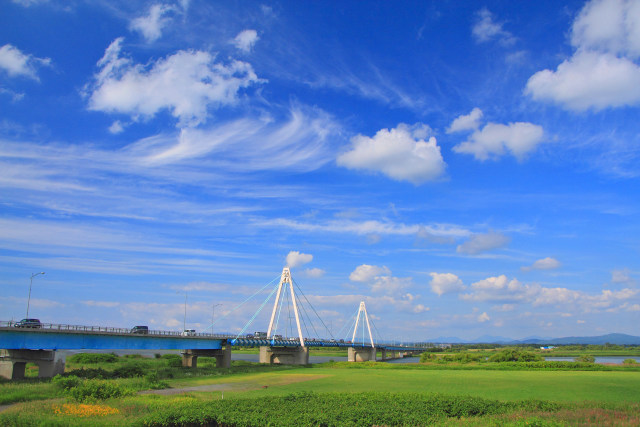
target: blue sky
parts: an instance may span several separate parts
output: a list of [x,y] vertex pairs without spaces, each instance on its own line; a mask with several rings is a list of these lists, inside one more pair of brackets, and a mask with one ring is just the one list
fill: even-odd
[[[212,307],[216,303],[217,330],[239,331],[262,301],[252,300],[235,313],[231,309],[290,266],[295,280],[333,331],[339,330],[364,300],[383,338],[415,340],[451,335],[471,340],[484,334],[507,337],[593,335],[615,332],[636,334],[640,312],[640,124],[640,0],[510,2],[220,2],[192,0],[151,2],[12,0],[0,5],[0,316],[4,321],[25,316],[30,275],[45,270],[34,279],[30,315],[46,322],[120,326],[146,324],[155,329],[181,330],[187,292],[187,326],[201,331],[211,324]],[[266,330],[266,312],[249,329]]]

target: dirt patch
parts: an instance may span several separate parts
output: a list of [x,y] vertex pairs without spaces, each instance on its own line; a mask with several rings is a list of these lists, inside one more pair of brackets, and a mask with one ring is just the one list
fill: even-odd
[[296,374],[286,374],[264,379],[264,381],[258,382],[254,381],[214,384],[210,384],[190,387],[164,389],[160,390],[150,390],[141,392],[138,394],[147,394],[170,395],[180,394],[192,392],[232,391],[242,391],[263,389],[319,379],[331,376],[329,375],[318,375]]

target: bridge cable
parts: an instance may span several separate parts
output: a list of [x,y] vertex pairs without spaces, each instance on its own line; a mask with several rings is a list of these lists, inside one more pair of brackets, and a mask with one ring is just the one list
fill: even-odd
[[[340,336],[340,335],[345,328],[345,327],[349,325],[349,323],[347,322],[345,322],[341,329],[336,333],[336,336]],[[355,314],[349,318],[349,320],[354,319],[357,313],[357,310]]]
[[221,320],[227,317],[234,312],[243,305],[274,282],[275,280],[279,280],[280,276],[278,276],[272,280],[264,286],[259,290],[232,309],[229,313],[220,317],[216,320],[208,327],[203,330],[205,330],[211,328],[217,323]]
[[271,298],[278,288],[279,287],[274,287],[274,288],[259,308],[249,321],[247,323],[237,336],[236,338],[239,338],[245,331],[255,319],[257,316],[261,311],[269,300]]
[[313,306],[309,301],[306,296],[298,285],[296,281],[292,279],[292,280],[295,285],[298,289],[302,295],[314,312],[322,324],[329,333],[331,337],[331,338],[335,338],[329,329],[320,317],[317,312]]

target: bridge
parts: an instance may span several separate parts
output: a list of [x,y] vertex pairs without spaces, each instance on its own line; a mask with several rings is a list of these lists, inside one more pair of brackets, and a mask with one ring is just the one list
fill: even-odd
[[[147,350],[181,350],[183,367],[197,367],[197,357],[216,357],[217,367],[230,367],[232,347],[259,347],[261,363],[278,364],[309,364],[309,348],[331,347],[348,349],[348,360],[352,362],[375,361],[379,351],[383,361],[421,353],[425,348],[418,346],[405,346],[374,341],[370,320],[364,302],[360,303],[355,320],[351,340],[336,339],[304,338],[303,326],[308,330],[309,323],[315,331],[312,321],[300,314],[301,303],[297,296],[294,284],[289,268],[284,267],[280,281],[250,320],[237,335],[204,333],[186,335],[173,331],[138,331],[120,328],[55,324],[24,325],[19,322],[5,321],[0,323],[0,376],[10,379],[24,378],[26,362],[36,363],[39,367],[39,377],[50,377],[64,372],[65,360],[56,350],[120,350],[124,349]],[[243,335],[259,312],[275,293],[276,297],[267,332],[256,335]],[[283,329],[279,319],[283,310],[293,311],[293,316],[288,316],[290,323],[295,319],[295,325],[289,325],[288,332],[298,332],[294,338],[285,338],[277,333],[279,327]],[[362,339],[357,342],[357,333],[361,322]],[[285,303],[294,309],[284,309]],[[365,342],[365,330],[369,339]]]

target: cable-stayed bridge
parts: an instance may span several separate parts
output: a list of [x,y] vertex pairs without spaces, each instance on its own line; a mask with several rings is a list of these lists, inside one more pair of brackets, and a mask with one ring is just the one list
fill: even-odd
[[[348,348],[348,361],[356,362],[374,360],[380,352],[382,361],[422,353],[424,346],[417,345],[398,345],[383,341],[367,311],[365,302],[360,303],[357,311],[335,336],[318,314],[291,275],[290,269],[285,266],[278,281],[277,277],[237,306],[229,313],[241,311],[249,301],[272,286],[272,290],[237,334],[185,333],[170,331],[136,330],[95,326],[76,326],[56,324],[26,324],[19,322],[0,322],[0,376],[11,379],[24,377],[25,364],[30,362],[39,364],[39,377],[48,377],[64,372],[64,359],[56,354],[56,350],[86,349],[97,350],[120,350],[124,349],[145,350],[181,350],[184,367],[196,367],[198,356],[215,357],[219,367],[230,367],[232,347],[260,347],[260,363],[309,364],[309,349],[323,347]],[[275,295],[267,332],[246,333]],[[204,330],[211,330],[223,317]]]

